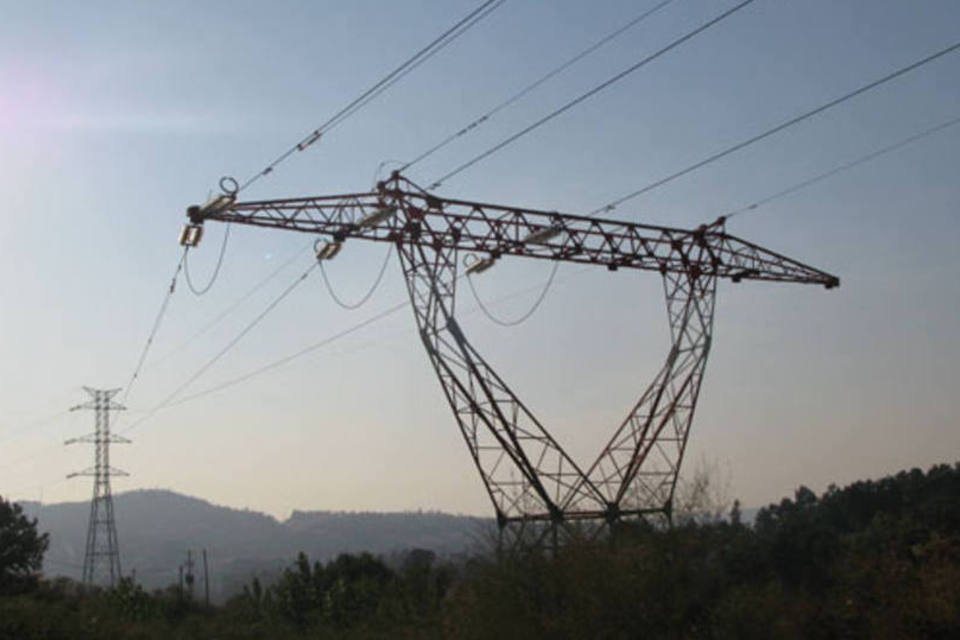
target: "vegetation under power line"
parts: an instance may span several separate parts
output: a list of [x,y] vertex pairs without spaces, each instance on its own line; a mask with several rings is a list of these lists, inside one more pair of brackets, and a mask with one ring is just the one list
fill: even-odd
[[820,496],[802,486],[793,497],[759,511],[752,525],[742,521],[737,502],[727,518],[709,517],[697,505],[672,529],[624,524],[608,541],[572,543],[556,556],[520,548],[501,553],[481,552],[467,559],[441,560],[427,550],[412,550],[391,561],[366,554],[342,555],[328,562],[312,562],[303,553],[272,585],[254,581],[222,607],[206,607],[175,587],[149,594],[128,579],[112,590],[82,590],[67,580],[35,582],[27,593],[0,595],[0,637],[94,639],[107,638],[371,638],[394,637],[427,638],[583,638],[606,637],[681,638],[956,638],[960,631],[960,462],[829,489]]

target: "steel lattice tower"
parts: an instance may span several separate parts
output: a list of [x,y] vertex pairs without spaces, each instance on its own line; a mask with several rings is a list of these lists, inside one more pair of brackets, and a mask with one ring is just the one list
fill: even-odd
[[[445,396],[493,506],[501,532],[523,536],[525,526],[537,538],[595,533],[629,518],[671,517],[675,491],[711,345],[718,280],[813,284],[832,289],[840,284],[835,276],[727,233],[724,216],[693,230],[439,197],[395,172],[370,192],[237,203],[235,189],[187,210],[189,221],[180,238],[187,248],[199,244],[205,221],[216,221],[320,235],[315,248],[318,261],[334,259],[347,240],[391,243],[398,253],[418,332]],[[612,432],[594,460],[582,465],[575,461],[466,337],[456,315],[457,285],[461,278],[481,273],[507,257],[591,265],[611,271],[625,269],[658,273],[663,282],[671,342],[663,367]]]
[[83,583],[89,585],[99,584],[113,587],[122,575],[116,526],[110,481],[111,476],[128,476],[125,472],[110,466],[109,448],[111,443],[130,443],[128,439],[110,433],[110,411],[125,410],[124,406],[111,400],[121,389],[102,390],[83,387],[92,398],[88,402],[71,408],[70,410],[91,409],[95,411],[95,432],[79,438],[67,440],[65,444],[82,443],[93,443],[95,452],[94,465],[80,472],[71,473],[66,477],[90,476],[94,478],[82,578]]

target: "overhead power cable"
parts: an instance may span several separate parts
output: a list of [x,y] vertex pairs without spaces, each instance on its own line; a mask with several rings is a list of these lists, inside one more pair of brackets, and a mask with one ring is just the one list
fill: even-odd
[[28,432],[33,432],[54,423],[61,418],[69,413],[69,411],[59,411],[57,413],[33,420],[23,424],[19,425],[15,428],[7,429],[0,433],[0,441],[6,441],[17,435]]
[[[21,484],[11,489],[6,489],[5,491],[6,495],[11,496],[18,494],[22,495],[25,490],[30,489],[39,490],[42,498],[42,493],[48,489],[59,484],[67,482],[69,480],[64,476],[60,476],[57,478],[53,478],[47,482],[39,483],[33,482]],[[43,506],[41,503],[40,507],[42,510]],[[28,500],[31,498],[25,498]]]
[[119,433],[127,433],[159,411],[167,406],[188,387],[199,378],[232,349],[255,327],[289,295],[298,286],[304,281],[317,266],[318,262],[315,262],[296,279],[259,314],[219,351],[205,363],[193,374],[145,415],[132,423]]
[[83,565],[66,561],[44,558],[43,563],[45,565],[50,564],[79,570],[83,570]]
[[444,182],[469,168],[574,107],[612,85],[689,40],[719,23],[750,4],[756,0],[745,0],[648,56],[560,107],[494,146],[464,163],[448,173],[435,180],[427,189],[433,189],[441,186]]
[[[360,322],[297,351],[239,376],[193,394],[187,395],[158,407],[151,411],[131,426],[132,428],[151,418],[159,411],[181,405],[224,390],[237,385],[275,369],[279,368],[326,346],[361,330],[408,307],[409,301],[403,301],[388,308]],[[510,293],[498,298],[493,302],[500,302],[526,293],[541,287],[532,287]],[[585,272],[591,267],[585,267],[573,273]]]
[[176,406],[231,387],[285,365],[310,353],[359,331],[409,306],[409,301],[403,301],[384,310],[344,330],[334,334],[297,351],[242,375],[199,392],[183,397],[169,406]]
[[729,219],[746,212],[755,210],[768,203],[814,185],[824,180],[898,150],[960,123],[960,116],[952,119],[864,155],[788,187],[756,201],[749,205],[728,213],[725,217]]
[[271,272],[248,290],[220,313],[174,348],[158,358],[153,359],[147,369],[153,368],[181,351],[198,338],[204,335],[233,313],[239,307],[299,258],[312,247],[312,242],[294,252]]
[[324,134],[337,126],[348,117],[374,99],[384,91],[453,42],[457,38],[502,5],[507,0],[496,0],[488,4],[487,8],[481,10],[472,18],[454,31],[427,54],[405,69],[370,95],[366,97],[352,108],[328,123],[323,130]]
[[187,253],[184,254],[184,272],[186,281],[192,293],[197,296],[201,296],[208,292],[216,281],[222,266],[230,235],[231,224],[227,223],[225,227],[224,234],[219,253],[218,258],[211,276],[206,285],[198,289],[192,281],[190,273]]
[[471,276],[467,274],[466,278],[472,294],[478,306],[482,311],[486,317],[496,324],[505,327],[510,327],[520,325],[531,317],[541,305],[545,299],[553,283],[555,277],[559,269],[560,263],[558,260],[553,265],[550,273],[538,296],[532,305],[524,314],[513,320],[503,320],[492,313],[484,303],[477,292]]
[[465,32],[505,2],[505,0],[486,0],[474,10],[365,91],[294,145],[282,153],[258,173],[254,174],[239,186],[237,193],[244,190],[261,178],[271,173],[283,162],[296,153],[304,150],[316,143],[326,131],[338,125],[405,75],[427,60]]
[[359,308],[369,300],[377,289],[382,281],[389,263],[392,253],[392,244],[388,249],[378,273],[373,283],[366,293],[356,303],[348,303],[342,300],[334,290],[331,284],[322,260],[318,261],[320,266],[321,274],[326,288],[331,297],[338,306],[348,310],[354,310]]
[[181,257],[176,267],[169,286],[162,303],[136,365],[125,388],[123,398],[121,404],[126,402],[133,386],[137,380],[143,367],[151,347],[167,311],[170,300],[174,293],[179,275],[185,264],[188,247],[184,247]]
[[487,122],[495,115],[520,100],[540,86],[578,62],[669,4],[675,0],[662,0],[656,5],[637,16],[574,56],[492,108],[459,130],[451,134],[413,159],[402,166],[398,171],[403,172],[460,138],[475,130]]
[[960,49],[960,41],[897,70],[817,107],[803,113],[765,131],[733,145],[685,168],[649,184],[591,212],[590,215],[612,210],[624,202],[649,192],[672,181],[764,139],[802,122],[923,66],[957,50]]
[[61,447],[61,442],[49,442],[28,454],[15,459],[0,466],[0,469],[7,470],[11,469],[25,462],[31,461],[46,455],[50,450]]

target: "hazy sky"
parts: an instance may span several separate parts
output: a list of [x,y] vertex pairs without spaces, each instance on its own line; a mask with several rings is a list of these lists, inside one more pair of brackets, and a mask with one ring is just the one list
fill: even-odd
[[[63,439],[91,431],[93,415],[81,411],[42,421],[85,399],[81,386],[124,386],[130,376],[180,254],[177,238],[186,205],[204,200],[222,174],[246,178],[471,9],[477,0],[381,2],[1,2],[0,7],[0,400],[0,494],[49,501],[87,499],[90,481],[63,477],[92,463],[89,446],[63,447]],[[814,488],[960,458],[960,339],[960,178],[959,126],[732,220],[729,231],[841,276],[840,289],[752,283],[720,284],[714,341],[685,467],[718,466],[745,505],[765,505],[805,484]],[[953,0],[762,0],[443,186],[444,195],[583,213],[960,39],[960,4]],[[115,481],[114,490],[159,486],[285,517],[291,509],[435,509],[490,515],[488,501],[406,310],[242,385],[158,413],[129,433],[134,443],[113,449],[114,464],[133,475]],[[497,12],[324,139],[245,193],[249,199],[345,192],[369,189],[381,161],[410,158],[656,2],[507,1]],[[503,330],[478,313],[466,290],[459,303],[467,334],[559,439],[582,461],[592,458],[663,362],[669,333],[656,274],[566,268],[538,313],[520,327]],[[960,114],[960,53],[954,53],[855,100],[624,205],[617,217],[681,226],[696,225]],[[209,333],[165,357],[309,241],[295,234],[236,227],[220,278],[207,296],[195,298],[181,281],[148,363],[117,428],[123,429],[189,377],[311,263],[306,252]],[[679,0],[411,172],[410,178],[425,183],[735,3],[715,0]],[[345,329],[404,299],[405,291],[395,258],[380,289],[365,307],[350,313],[335,306],[314,276],[184,393],[199,392]],[[507,318],[524,313],[550,265],[504,260],[476,283],[486,301],[530,289],[492,307]],[[376,274],[386,248],[353,243],[329,266],[334,285],[345,298],[361,296]],[[216,258],[223,227],[213,224],[191,263],[197,280],[205,281]]]

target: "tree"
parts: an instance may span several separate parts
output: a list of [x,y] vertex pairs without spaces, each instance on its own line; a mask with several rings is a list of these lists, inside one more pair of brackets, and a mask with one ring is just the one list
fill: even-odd
[[19,504],[9,502],[0,497],[0,594],[22,590],[34,582],[36,572],[41,569],[43,557],[49,543],[48,534],[38,534],[36,519],[30,520],[24,514]]

